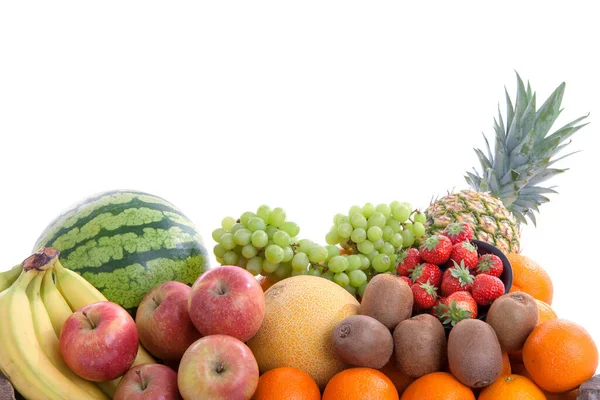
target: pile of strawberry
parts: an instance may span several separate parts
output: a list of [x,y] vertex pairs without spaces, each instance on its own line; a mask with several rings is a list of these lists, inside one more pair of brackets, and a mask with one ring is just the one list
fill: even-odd
[[396,268],[398,275],[410,285],[414,296],[414,313],[428,312],[436,316],[445,324],[453,326],[459,321],[466,318],[477,318],[480,309],[489,305],[506,291],[500,276],[504,270],[501,259],[493,254],[479,254],[476,247],[470,242],[473,237],[472,227],[465,223],[450,223],[442,233],[430,236],[417,248],[408,248],[402,254]]

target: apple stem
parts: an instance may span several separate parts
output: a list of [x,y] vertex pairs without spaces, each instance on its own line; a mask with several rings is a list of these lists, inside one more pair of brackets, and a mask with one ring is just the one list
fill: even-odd
[[225,370],[225,365],[224,367],[223,363],[219,363],[217,366],[216,371],[219,375],[220,374]]
[[222,295],[226,294],[227,290],[227,286],[223,283],[224,282],[218,281],[216,287],[216,291],[218,295]]
[[82,313],[86,318],[92,327],[93,330],[94,328],[95,330],[96,326],[93,321],[89,318],[86,311],[82,311]]
[[140,381],[141,389],[144,390],[147,388],[147,384],[146,383],[142,377],[142,371],[139,369],[135,371]]

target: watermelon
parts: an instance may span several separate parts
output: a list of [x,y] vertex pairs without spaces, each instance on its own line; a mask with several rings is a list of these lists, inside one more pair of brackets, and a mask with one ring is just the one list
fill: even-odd
[[107,299],[121,305],[133,314],[145,294],[155,286],[163,282],[172,280],[191,285],[209,266],[209,257],[202,238],[192,222],[174,205],[162,198],[148,193],[124,190],[116,190],[101,193],[88,198],[70,208],[50,223],[37,240],[34,251],[42,247],[51,247],[60,251],[60,261],[65,267],[77,272],[104,294]]

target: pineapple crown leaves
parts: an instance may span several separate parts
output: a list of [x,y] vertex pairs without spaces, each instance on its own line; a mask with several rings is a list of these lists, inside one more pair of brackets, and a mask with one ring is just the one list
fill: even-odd
[[462,259],[459,265],[455,260],[452,260],[454,264],[454,267],[450,269],[451,276],[458,279],[460,283],[461,287],[467,284],[470,284],[474,282],[474,276],[470,272],[470,271],[464,264]]
[[488,192],[500,198],[508,210],[512,212],[519,223],[527,224],[527,217],[536,225],[535,212],[539,212],[539,206],[549,201],[545,194],[558,193],[551,187],[538,186],[543,182],[568,169],[549,168],[557,162],[575,153],[570,153],[558,158],[553,158],[571,142],[569,138],[588,123],[579,124],[587,115],[573,120],[548,136],[550,129],[562,111],[560,107],[566,84],[562,82],[536,111],[536,94],[532,92],[529,82],[525,85],[517,72],[517,91],[514,105],[505,87],[506,105],[506,125],[499,107],[499,118],[494,120],[495,142],[495,153],[492,152],[488,139],[483,134],[486,147],[486,153],[479,149],[475,151],[481,165],[482,174],[467,172],[466,181],[475,190]]

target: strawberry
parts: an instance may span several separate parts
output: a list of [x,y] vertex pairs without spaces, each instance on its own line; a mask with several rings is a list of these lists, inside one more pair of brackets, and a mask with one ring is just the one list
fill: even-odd
[[400,279],[406,282],[409,286],[410,288],[413,284],[413,281],[407,276],[399,276]]
[[460,264],[454,262],[454,266],[445,270],[442,277],[441,288],[441,294],[446,297],[457,291],[469,291],[470,293],[473,284],[474,278],[470,271],[461,260]]
[[454,261],[459,264],[464,261],[464,265],[471,270],[475,269],[477,265],[479,258],[476,247],[468,241],[456,243],[452,247],[452,251],[450,257],[450,261]]
[[473,298],[474,298],[478,305],[489,305],[497,298],[504,294],[505,290],[505,287],[502,281],[497,277],[485,274],[480,274],[475,277],[473,284],[472,291]]
[[418,249],[412,247],[405,250],[400,254],[396,268],[398,275],[403,276],[409,276],[411,272],[408,272],[418,264],[422,262]]
[[435,303],[438,296],[437,293],[437,288],[428,281],[426,283],[422,283],[418,284],[416,283],[412,285],[411,289],[413,293],[415,309],[419,310],[425,310],[429,309],[434,306]]
[[425,283],[428,281],[430,281],[432,285],[436,286],[436,287],[440,285],[442,278],[442,274],[441,270],[437,265],[428,263],[417,264],[411,271],[410,277],[413,283]]
[[443,324],[450,324],[454,327],[456,323],[463,319],[470,318],[477,318],[478,306],[472,295],[468,292],[464,291],[457,291],[448,296],[444,302],[440,302],[438,309],[440,318]]
[[452,241],[447,237],[440,234],[436,234],[429,237],[423,242],[419,248],[421,258],[426,262],[438,265],[444,264],[449,258],[452,251]]
[[447,305],[446,302],[447,298],[445,297],[438,297],[435,302],[433,307],[430,309],[429,313],[434,316],[438,317],[438,319],[441,318],[442,313],[441,310],[440,305]]
[[477,265],[475,269],[476,274],[486,274],[491,275],[499,278],[503,271],[503,264],[501,259],[497,255],[493,254],[482,254],[478,259]]
[[473,231],[470,225],[466,223],[455,222],[447,225],[442,234],[448,237],[451,241],[453,245],[460,242],[466,241],[470,241],[473,237]]

